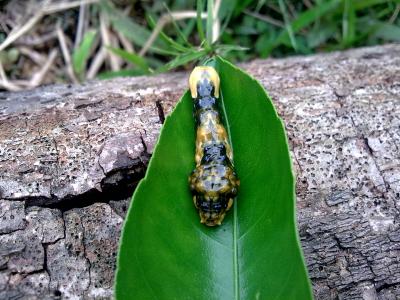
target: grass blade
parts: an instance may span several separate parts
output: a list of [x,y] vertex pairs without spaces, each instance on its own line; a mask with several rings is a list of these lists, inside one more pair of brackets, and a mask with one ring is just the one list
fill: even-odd
[[75,49],[72,55],[73,67],[76,74],[82,79],[86,68],[86,64],[89,57],[92,46],[96,35],[96,31],[94,30],[90,30],[85,33],[81,43],[77,49]]
[[283,15],[285,26],[287,32],[289,36],[291,44],[294,50],[297,51],[297,45],[295,37],[290,23],[289,18],[287,13],[285,4],[284,4],[283,0],[278,0],[280,9]]
[[201,17],[203,10],[203,4],[202,0],[197,0],[197,30],[201,41],[200,42],[200,43],[204,43],[206,40],[205,34],[204,31],[202,17]]
[[107,46],[107,49],[124,59],[124,60],[129,62],[141,69],[142,72],[146,73],[150,73],[150,71],[149,66],[144,58],[134,53],[128,52],[124,50],[119,48],[115,48]]
[[160,68],[158,71],[163,72],[163,71],[170,70],[179,66],[187,64],[187,63],[198,59],[205,55],[207,51],[203,49],[203,50],[193,52],[189,52],[178,56],[171,61],[167,63],[164,67]]
[[[158,35],[162,39],[173,48],[178,51],[181,52],[186,52],[191,49],[186,47],[185,47],[180,44],[176,42],[171,38],[164,33],[161,29]],[[149,24],[152,29],[156,28],[156,23],[152,16],[151,15],[147,15],[147,20]]]
[[185,44],[190,48],[193,48],[193,45],[189,43],[185,35],[182,31],[179,26],[175,20],[175,19],[171,13],[171,12],[166,4],[164,2],[164,5],[171,19],[171,21],[178,35],[178,36],[182,41]]
[[344,10],[342,22],[342,47],[344,48],[348,46],[352,45],[353,42],[355,38],[355,31],[356,15],[353,2],[352,0],[345,0],[344,5]]
[[210,45],[211,46],[213,42],[213,32],[214,14],[213,10],[214,8],[214,1],[212,0],[208,0],[207,3],[207,24],[206,38],[208,45]]

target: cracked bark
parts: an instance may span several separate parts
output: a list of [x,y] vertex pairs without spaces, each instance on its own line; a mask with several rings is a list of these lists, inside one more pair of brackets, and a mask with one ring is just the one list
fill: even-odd
[[[30,299],[111,298],[119,233],[129,202],[129,198],[137,183],[143,176],[164,118],[169,114],[186,87],[187,73],[173,73],[152,77],[126,78],[107,81],[95,81],[79,86],[55,85],[24,92],[0,94],[0,299],[26,298]],[[400,46],[388,45],[320,55],[274,60],[258,60],[242,66],[262,83],[269,92],[286,127],[297,180],[297,216],[302,245],[313,286],[316,299],[400,299],[400,242],[399,219],[400,177]]]

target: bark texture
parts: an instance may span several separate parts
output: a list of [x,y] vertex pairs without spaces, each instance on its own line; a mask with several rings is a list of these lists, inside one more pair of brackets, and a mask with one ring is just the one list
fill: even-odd
[[[111,299],[119,234],[132,191],[144,173],[165,116],[169,114],[186,87],[187,73],[174,73],[151,77],[126,78],[107,81],[95,81],[79,86],[49,86],[25,92],[0,94],[0,299]],[[399,217],[400,183],[400,45],[388,45],[320,55],[274,60],[258,60],[242,66],[267,88],[286,127],[297,178],[297,214],[299,231],[316,299],[400,299],[400,234]]]

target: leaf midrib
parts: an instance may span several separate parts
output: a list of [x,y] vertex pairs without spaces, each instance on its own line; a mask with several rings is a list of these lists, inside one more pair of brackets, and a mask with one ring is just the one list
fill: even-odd
[[[233,205],[233,262],[234,294],[234,300],[240,300],[239,287],[239,276],[238,253],[238,235],[237,207],[237,202],[235,197]],[[221,101],[222,105],[221,105],[224,116],[225,123],[228,136],[228,141],[232,150],[232,158],[233,156],[233,146],[231,140],[231,136],[229,120],[228,120],[225,107],[222,89],[221,90]],[[231,164],[234,164],[233,160]]]

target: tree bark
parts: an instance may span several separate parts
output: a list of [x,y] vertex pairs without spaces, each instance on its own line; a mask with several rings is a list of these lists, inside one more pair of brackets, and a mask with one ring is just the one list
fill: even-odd
[[[55,85],[24,92],[0,94],[0,299],[57,299],[82,298],[87,299],[112,298],[115,261],[121,227],[134,187],[143,176],[163,122],[187,87],[187,73],[172,73],[150,77],[141,77],[89,82],[83,85]],[[301,241],[316,299],[400,299],[400,242],[399,219],[400,179],[400,45],[388,45],[305,57],[253,61],[241,66],[265,86],[286,126],[293,162],[297,176],[297,218]]]

